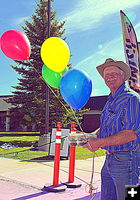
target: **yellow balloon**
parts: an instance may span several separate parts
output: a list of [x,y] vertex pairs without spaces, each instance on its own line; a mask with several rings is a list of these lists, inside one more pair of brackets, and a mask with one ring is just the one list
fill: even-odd
[[56,37],[51,37],[47,39],[46,39],[42,45],[41,50],[41,56],[42,60],[47,67],[56,72],[62,72],[66,67],[69,61],[70,55],[70,51],[68,46],[66,42],[60,38]]

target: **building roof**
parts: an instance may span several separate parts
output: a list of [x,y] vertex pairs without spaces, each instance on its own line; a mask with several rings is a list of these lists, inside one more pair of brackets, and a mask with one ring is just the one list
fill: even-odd
[[8,98],[13,96],[11,95],[2,95],[4,96],[0,96],[0,111],[8,111],[12,106],[12,104],[11,103],[7,103],[4,99],[8,99]]

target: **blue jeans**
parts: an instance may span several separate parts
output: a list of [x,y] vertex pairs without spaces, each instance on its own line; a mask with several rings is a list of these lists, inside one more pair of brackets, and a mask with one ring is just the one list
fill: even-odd
[[140,148],[139,150],[131,151],[119,152],[108,155],[107,153],[105,162],[101,172],[101,200],[125,200],[125,185],[135,185],[138,183],[138,179],[139,173],[138,167],[140,167]]

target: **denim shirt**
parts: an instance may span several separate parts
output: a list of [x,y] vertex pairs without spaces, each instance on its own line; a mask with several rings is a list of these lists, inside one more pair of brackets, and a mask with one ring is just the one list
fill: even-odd
[[105,138],[109,136],[111,136],[117,133],[122,130],[133,130],[138,136],[138,138],[126,144],[121,145],[107,146],[106,146],[102,148],[111,151],[123,151],[131,149],[135,149],[138,144],[139,142],[140,144],[140,96],[135,92],[129,88],[128,89],[124,83],[114,94],[110,95],[108,100],[103,110],[102,111],[100,121],[100,131],[99,138]]

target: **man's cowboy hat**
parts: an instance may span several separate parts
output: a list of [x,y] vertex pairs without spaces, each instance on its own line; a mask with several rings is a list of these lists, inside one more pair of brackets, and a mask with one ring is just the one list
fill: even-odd
[[113,58],[110,58],[106,59],[105,63],[103,63],[103,64],[96,67],[101,76],[104,78],[103,76],[103,72],[106,67],[115,66],[119,68],[123,71],[124,71],[124,75],[125,81],[129,79],[131,75],[131,70],[129,66],[125,63],[122,61],[118,61],[111,59]]

